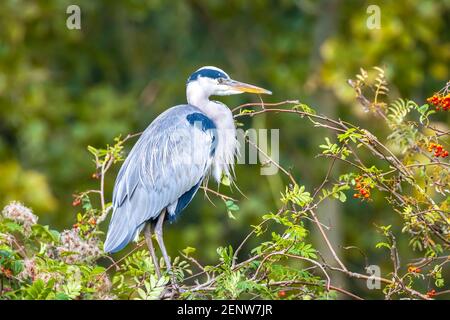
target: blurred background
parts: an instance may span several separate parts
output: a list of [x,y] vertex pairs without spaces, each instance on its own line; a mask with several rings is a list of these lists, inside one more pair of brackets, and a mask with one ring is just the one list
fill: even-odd
[[[384,67],[391,85],[391,97],[412,98],[420,104],[449,80],[450,50],[450,1],[312,1],[239,1],[87,0],[2,0],[0,4],[0,206],[17,199],[33,209],[43,223],[59,229],[71,228],[78,209],[71,206],[73,193],[97,187],[98,181],[91,178],[95,168],[86,146],[103,147],[117,136],[141,131],[160,113],[168,107],[185,102],[185,84],[188,76],[202,65],[214,65],[226,70],[233,78],[271,89],[274,94],[266,102],[298,99],[330,117],[340,117],[377,133],[383,140],[388,132],[355,103],[353,91],[345,82],[361,68]],[[237,165],[237,184],[247,198],[222,186],[221,191],[240,200],[236,220],[229,219],[223,202],[211,196],[216,205],[212,205],[200,192],[176,223],[166,228],[166,242],[172,255],[187,246],[196,247],[198,259],[207,264],[216,261],[216,247],[230,244],[236,246],[263,214],[276,209],[287,180],[282,176],[260,176],[258,165]],[[319,214],[324,222],[333,227],[332,239],[336,247],[354,245],[364,251],[370,263],[390,268],[387,251],[373,248],[381,238],[375,231],[374,224],[395,224],[401,246],[406,246],[408,238],[400,233],[401,219],[385,205],[382,194],[374,194],[374,202],[368,203],[350,200],[346,204],[328,203]],[[287,115],[268,115],[243,120],[244,128],[280,128],[281,164],[292,169],[298,181],[312,191],[323,181],[329,162],[315,159],[319,146],[330,133],[312,127],[307,121]],[[81,9],[81,30],[70,30],[66,27],[67,7],[76,3]],[[364,273],[364,258],[357,250],[341,252],[350,268]],[[381,11],[381,28],[371,30],[365,25],[370,15],[366,11],[370,4],[377,4]],[[249,95],[219,98],[230,107],[259,99]],[[336,279],[357,291],[367,290],[364,282]],[[106,177],[109,200],[118,165]],[[442,114],[433,118],[444,126],[449,124],[448,115]],[[311,239],[319,249],[323,247],[312,229]],[[135,140],[125,146],[129,151]]]

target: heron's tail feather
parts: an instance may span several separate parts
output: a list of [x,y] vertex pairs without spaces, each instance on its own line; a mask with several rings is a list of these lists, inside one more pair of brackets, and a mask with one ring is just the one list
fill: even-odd
[[115,207],[110,223],[104,247],[105,252],[115,253],[121,250],[137,236],[147,221],[158,216],[162,209],[161,199],[157,199],[156,201],[150,201],[150,197],[144,188],[138,185],[132,193],[131,191],[119,206]]
[[129,217],[128,210],[131,210],[129,200],[125,200],[121,207],[115,208],[110,223],[105,243],[104,244],[104,251],[108,253],[114,253],[119,251],[125,247],[132,240],[135,235],[135,227],[131,228],[129,224]]

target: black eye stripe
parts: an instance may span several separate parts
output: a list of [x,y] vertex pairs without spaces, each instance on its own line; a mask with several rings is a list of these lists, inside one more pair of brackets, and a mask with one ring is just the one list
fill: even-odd
[[226,74],[217,70],[211,69],[202,69],[193,73],[189,78],[187,82],[194,81],[198,79],[198,77],[207,77],[213,79],[218,79],[222,78],[226,79],[229,78]]

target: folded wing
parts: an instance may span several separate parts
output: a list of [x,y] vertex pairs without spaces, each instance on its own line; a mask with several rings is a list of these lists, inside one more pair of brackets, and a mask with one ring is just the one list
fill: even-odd
[[197,108],[189,105],[181,105],[169,109],[156,118],[144,132],[131,151],[121,168],[116,180],[113,195],[113,212],[104,247],[105,252],[117,252],[127,245],[143,227],[147,221],[156,219],[164,208],[168,208],[168,219],[174,219],[179,212],[184,209],[192,199],[209,170],[217,141],[214,123]]

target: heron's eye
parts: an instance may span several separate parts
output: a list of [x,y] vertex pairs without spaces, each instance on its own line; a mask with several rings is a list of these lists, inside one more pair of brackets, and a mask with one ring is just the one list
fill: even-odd
[[218,78],[217,80],[219,84],[222,84],[224,81],[224,79],[222,78]]

